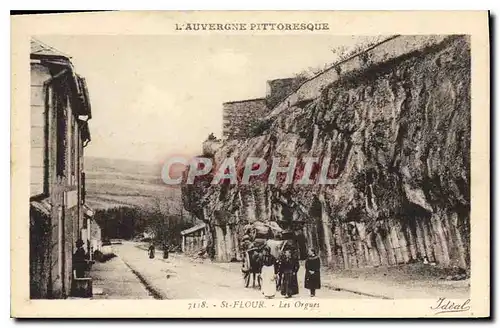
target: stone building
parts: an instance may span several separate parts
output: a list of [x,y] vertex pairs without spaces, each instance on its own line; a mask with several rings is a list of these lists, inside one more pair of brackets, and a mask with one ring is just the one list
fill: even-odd
[[72,257],[77,239],[81,238],[84,225],[85,181],[83,170],[83,156],[84,148],[90,140],[88,121],[91,117],[91,111],[85,79],[75,73],[74,68],[68,56],[36,40],[32,40],[30,57],[31,77],[31,121],[30,200],[30,299],[63,298],[70,296],[72,280]]
[[271,80],[267,81],[267,89],[266,94],[267,106],[271,109],[273,108],[289,95],[295,91],[306,79],[302,77],[296,77],[294,78],[287,78]]
[[268,115],[275,106],[298,88],[304,79],[299,77],[297,78],[288,78],[271,80],[267,81],[267,86],[266,97],[262,98],[250,99],[223,103],[223,140],[236,140],[250,138],[256,128],[257,130],[260,119]]
[[223,103],[223,140],[235,140],[248,138],[251,133],[253,126],[257,123],[258,119],[268,114],[269,110],[267,106],[265,98],[259,98],[255,99],[251,99],[238,101],[234,101]]

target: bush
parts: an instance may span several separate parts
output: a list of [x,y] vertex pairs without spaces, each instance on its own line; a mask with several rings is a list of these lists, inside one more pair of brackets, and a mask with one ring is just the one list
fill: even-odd
[[270,127],[272,122],[269,120],[264,120],[260,121],[257,121],[252,123],[250,128],[251,136],[254,137],[262,135],[265,131],[269,130]]

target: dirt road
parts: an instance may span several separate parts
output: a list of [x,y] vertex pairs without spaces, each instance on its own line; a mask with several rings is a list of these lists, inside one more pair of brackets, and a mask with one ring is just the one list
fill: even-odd
[[[157,251],[155,259],[149,259],[146,252],[139,244],[125,241],[122,245],[112,245],[113,252],[121,258],[125,263],[142,281],[150,289],[161,299],[233,299],[237,298],[260,299],[264,298],[258,289],[244,287],[239,263],[224,264],[196,261],[179,254],[171,254],[169,259],[162,259],[162,251]],[[365,298],[367,297],[351,293],[323,288],[317,292],[316,298]],[[300,291],[294,298],[305,298],[310,299],[309,291],[303,288],[304,271],[302,267],[298,272]],[[275,298],[283,298],[278,293]]]

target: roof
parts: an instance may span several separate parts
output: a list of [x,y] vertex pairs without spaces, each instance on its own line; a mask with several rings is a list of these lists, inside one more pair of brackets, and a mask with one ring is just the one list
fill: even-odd
[[52,206],[51,205],[48,201],[48,200],[45,199],[41,201],[31,201],[30,204],[31,209],[35,210],[36,211],[40,214],[45,216],[50,217],[51,213]]
[[70,90],[72,95],[71,100],[78,118],[82,123],[82,138],[85,144],[91,141],[90,132],[87,121],[92,118],[91,107],[86,79],[75,73],[73,65],[70,56],[32,37],[31,42],[31,59],[39,60],[47,64],[60,65],[68,69]]
[[30,54],[32,55],[41,56],[58,57],[62,57],[68,59],[72,58],[71,57],[56,49],[52,47],[47,45],[36,39],[32,38],[31,41],[31,49]]
[[181,235],[184,235],[192,233],[205,228],[206,226],[206,224],[204,223],[197,225],[188,229],[181,231]]

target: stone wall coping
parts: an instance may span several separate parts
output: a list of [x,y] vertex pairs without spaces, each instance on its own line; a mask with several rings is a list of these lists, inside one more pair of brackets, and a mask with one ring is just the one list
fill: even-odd
[[282,101],[267,115],[265,119],[270,119],[278,115],[290,107],[300,102],[319,97],[323,88],[337,80],[347,73],[363,69],[365,64],[362,58],[366,54],[370,59],[369,66],[382,63],[401,56],[439,43],[446,39],[449,35],[397,35],[388,38],[348,58],[334,64],[328,68],[302,83],[297,90],[289,95]]

